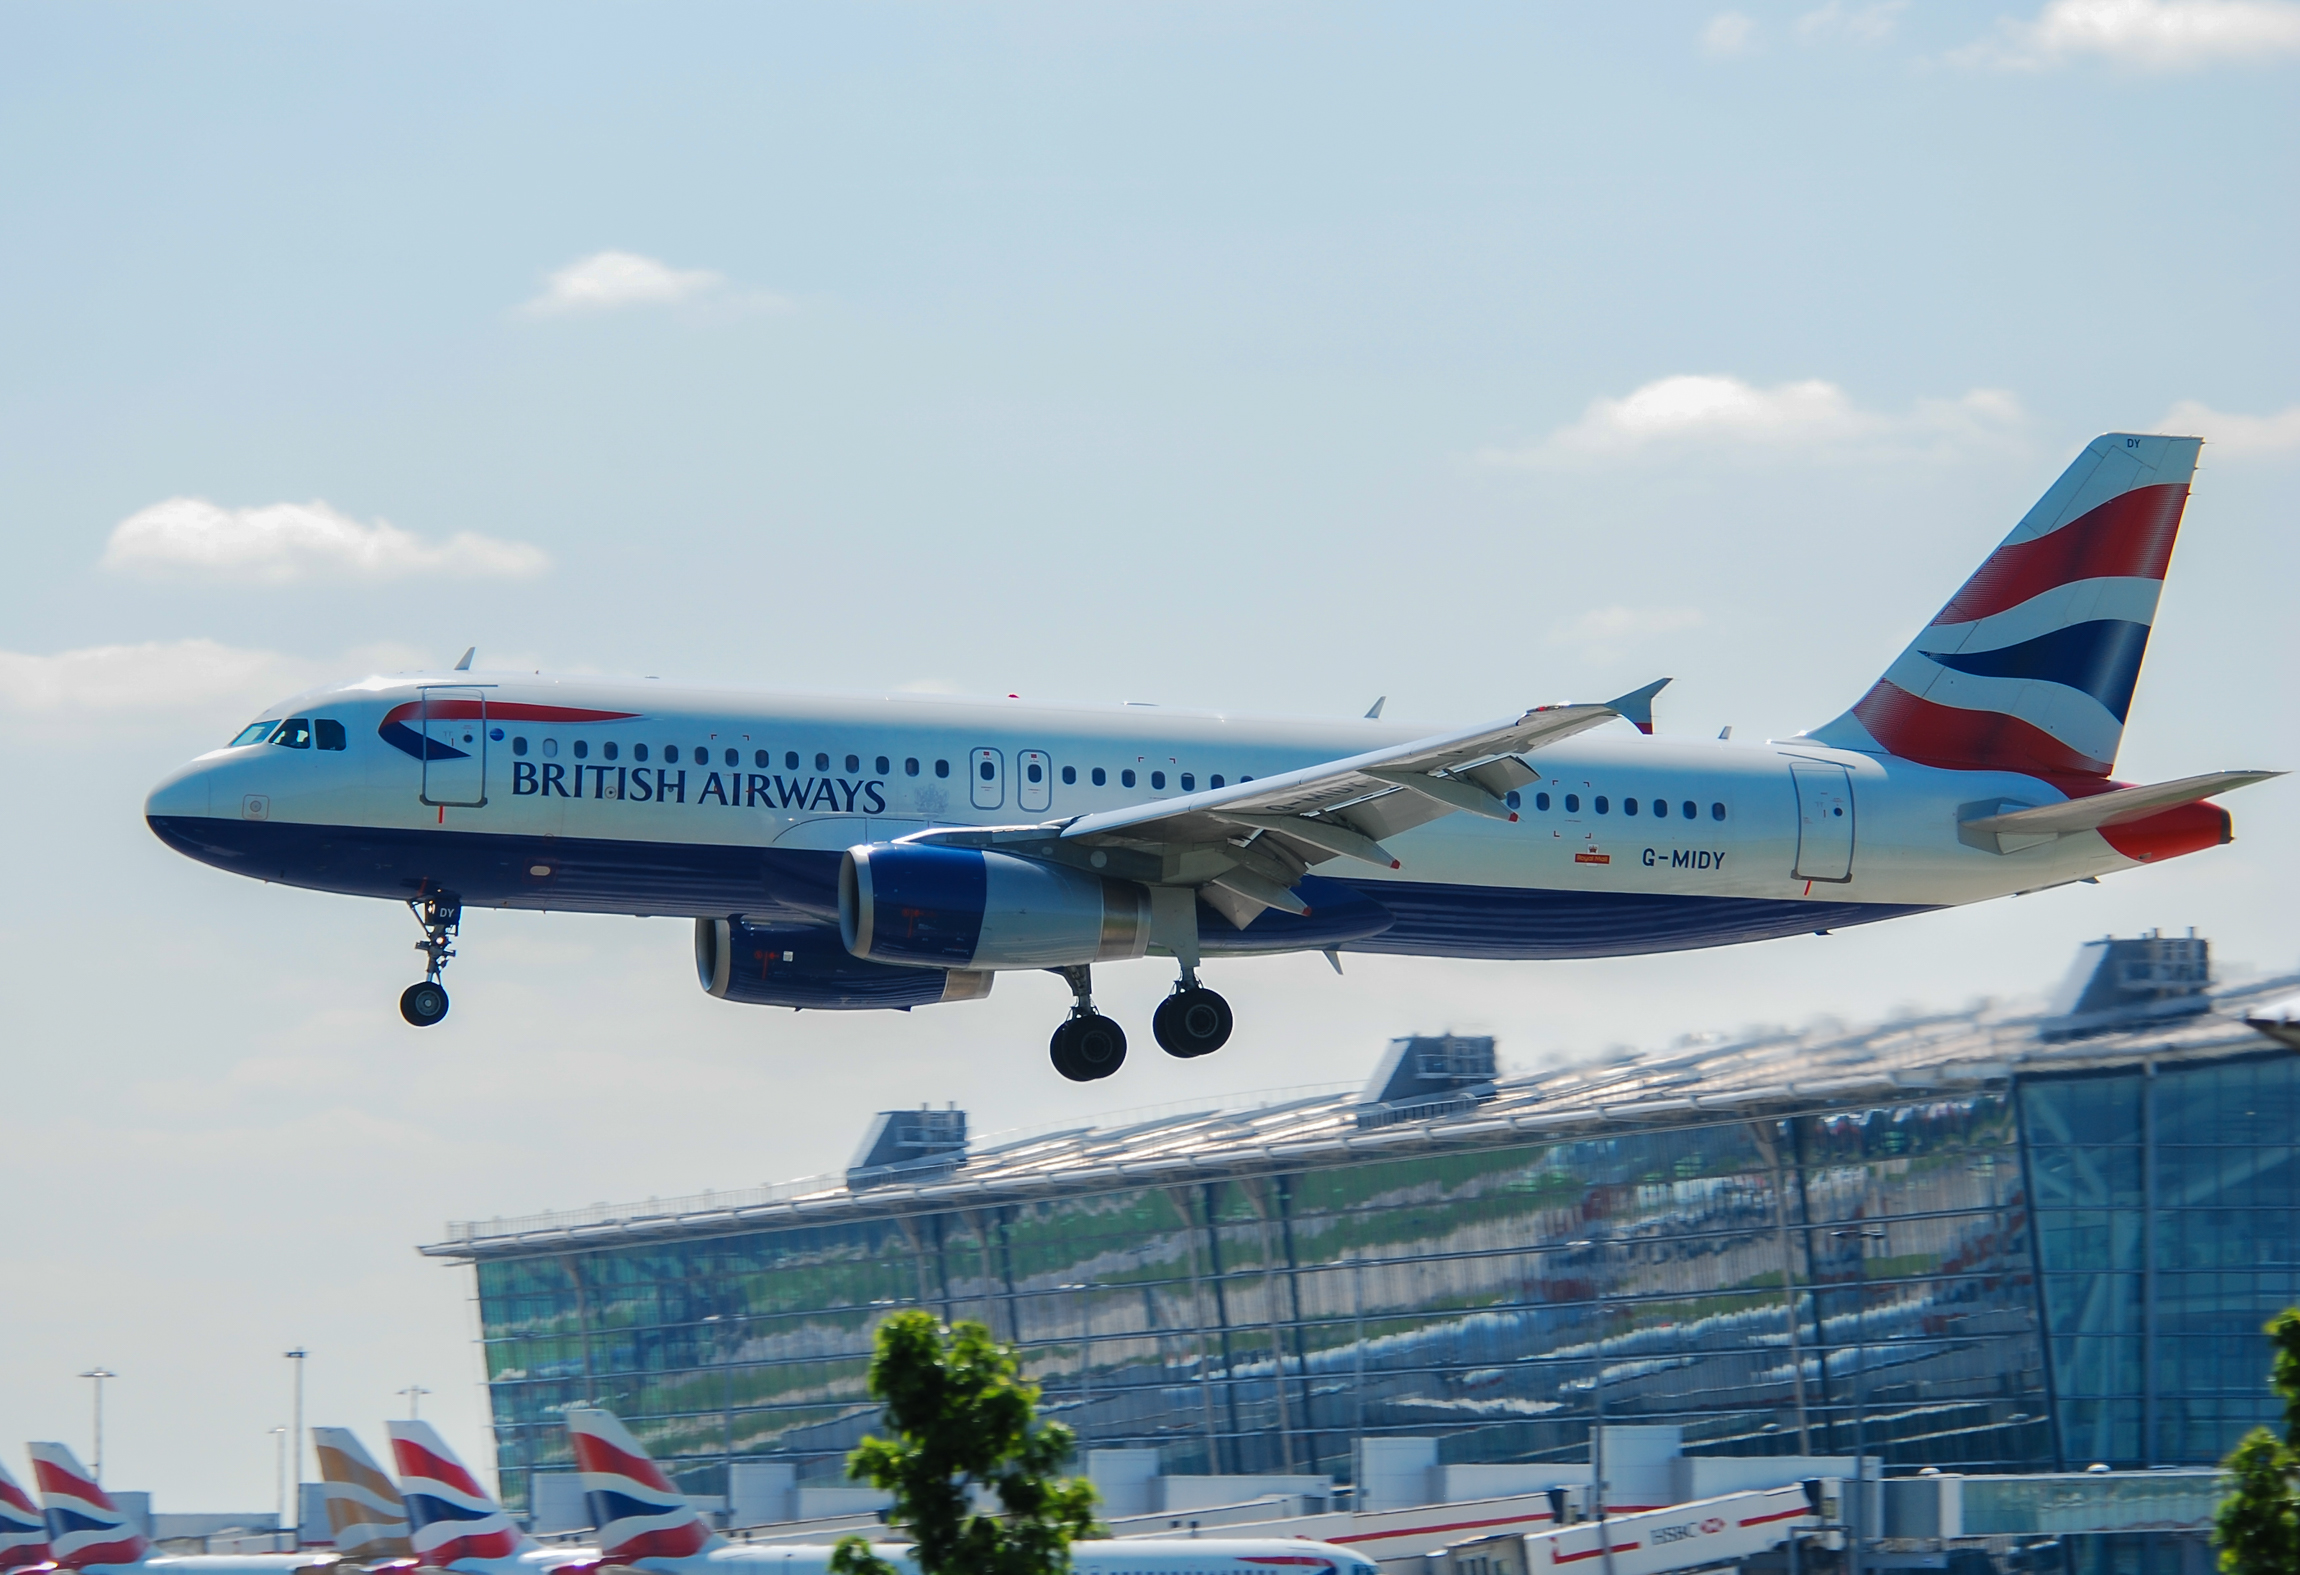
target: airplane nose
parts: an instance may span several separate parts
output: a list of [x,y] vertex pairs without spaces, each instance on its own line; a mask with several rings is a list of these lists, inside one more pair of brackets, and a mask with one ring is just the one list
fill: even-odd
[[206,817],[210,814],[210,773],[200,765],[194,764],[183,767],[159,783],[147,797],[145,811],[148,822],[173,818]]

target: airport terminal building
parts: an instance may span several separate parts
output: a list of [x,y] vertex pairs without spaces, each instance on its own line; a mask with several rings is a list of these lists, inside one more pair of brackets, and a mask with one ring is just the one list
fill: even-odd
[[1095,1448],[1153,1449],[1168,1473],[1351,1476],[1358,1440],[1435,1437],[1446,1464],[1584,1460],[1592,1423],[1678,1426],[1689,1454],[1880,1455],[1889,1470],[2038,1471],[2209,1464],[2273,1412],[2263,1321],[2300,1298],[2300,1054],[2265,1030],[2300,978],[2215,990],[2201,939],[2152,937],[2092,943],[2048,1014],[1943,1014],[1865,1030],[1708,1042],[1524,1076],[1497,1077],[1491,1040],[1400,1039],[1367,1089],[970,1144],[963,1112],[924,1110],[882,1115],[845,1175],[747,1192],[453,1226],[426,1254],[473,1265],[505,1498],[524,1505],[533,1475],[570,1469],[561,1408],[596,1403],[619,1413],[691,1494],[722,1493],[737,1463],[787,1463],[801,1488],[841,1485],[844,1456],[876,1418],[863,1381],[875,1322],[901,1306],[981,1320],[1022,1347],[1050,1411]]

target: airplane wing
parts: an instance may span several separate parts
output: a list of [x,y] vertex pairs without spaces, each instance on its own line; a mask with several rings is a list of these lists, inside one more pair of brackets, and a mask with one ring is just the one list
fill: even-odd
[[1539,777],[1517,757],[1621,716],[1649,729],[1651,700],[1666,678],[1608,703],[1546,705],[1498,722],[1375,750],[1273,776],[1078,818],[1058,826],[924,832],[902,840],[982,842],[1063,859],[1152,884],[1192,886],[1242,929],[1268,907],[1303,914],[1308,906],[1291,890],[1309,868],[1342,857],[1393,870],[1403,866],[1381,840],[1458,811],[1515,821],[1505,795]]
[[2124,787],[2055,804],[2019,809],[1964,821],[1961,829],[2004,836],[2059,836],[2123,823],[2285,774],[2273,771],[2222,771],[2152,785]]

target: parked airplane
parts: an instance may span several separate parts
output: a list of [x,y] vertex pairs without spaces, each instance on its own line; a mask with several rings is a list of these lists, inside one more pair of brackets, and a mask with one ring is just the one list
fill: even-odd
[[33,1566],[49,1566],[53,1562],[45,1518],[13,1476],[0,1463],[0,1571],[11,1571]]
[[597,1549],[544,1546],[523,1532],[426,1421],[408,1420],[387,1423],[408,1521],[413,1554],[420,1565],[479,1575],[540,1575],[561,1570],[576,1575],[594,1569],[601,1561]]
[[292,1575],[296,1572],[322,1572],[337,1561],[333,1553],[154,1555],[148,1542],[65,1444],[37,1441],[28,1445],[44,1507],[44,1516],[54,1561],[67,1569],[128,1575]]
[[388,1474],[380,1469],[350,1429],[314,1426],[312,1434],[333,1541],[342,1558],[368,1563],[412,1558],[408,1516],[403,1496]]
[[2229,770],[2143,787],[2109,779],[2200,447],[2196,438],[2114,434],[2096,438],[1854,707],[1812,732],[1765,744],[1651,738],[1652,684],[1608,703],[1551,705],[1483,726],[1436,730],[1384,720],[1277,721],[1140,706],[1054,706],[899,696],[844,700],[458,670],[367,679],[287,700],[156,787],[145,808],[155,834],[186,855],[262,880],[407,902],[423,928],[427,975],[400,999],[407,1021],[428,1027],[448,1011],[440,978],[468,906],[693,917],[702,986],[725,1000],[807,1008],[898,1008],[981,997],[999,970],[1052,969],[1070,982],[1075,1004],[1049,1045],[1056,1068],[1077,1081],[1109,1075],[1125,1057],[1125,1032],[1093,1007],[1091,966],[1154,952],[1177,959],[1180,979],[1152,1021],[1159,1045],[1179,1057],[1215,1051],[1231,1034],[1230,1007],[1198,978],[1204,957],[1314,950],[1502,958],[1586,957],[1688,949],[1819,931],[2090,879],[2229,842],[2230,817],[2207,797],[2278,773]]
[[[826,1575],[834,1544],[729,1544],[693,1509],[620,1420],[601,1408],[570,1408],[564,1413],[604,1561],[663,1575],[705,1575],[776,1571],[794,1575]],[[1301,1539],[1172,1538],[1080,1540],[1069,1547],[1075,1575],[1374,1575],[1379,1566],[1363,1555],[1329,1544]],[[909,1575],[917,1574],[908,1545],[884,1544],[874,1549]]]

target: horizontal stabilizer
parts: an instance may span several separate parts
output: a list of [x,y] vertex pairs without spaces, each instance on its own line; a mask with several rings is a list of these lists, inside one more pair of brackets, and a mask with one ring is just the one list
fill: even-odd
[[1961,830],[1995,836],[2052,837],[2126,823],[2172,808],[2286,774],[2278,771],[2222,771],[2151,785],[2126,787],[2050,805],[2021,808],[1964,821]]

